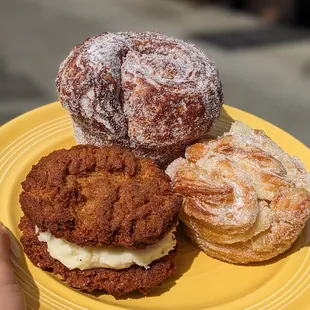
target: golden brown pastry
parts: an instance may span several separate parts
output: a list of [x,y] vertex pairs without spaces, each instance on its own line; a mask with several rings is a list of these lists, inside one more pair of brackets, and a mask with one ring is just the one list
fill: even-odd
[[191,145],[186,151],[186,159],[180,158],[169,165],[166,172],[170,175],[175,191],[183,195],[183,207],[181,213],[181,219],[185,224],[185,232],[196,245],[209,255],[218,259],[233,263],[242,264],[267,260],[272,258],[289,249],[298,237],[310,215],[310,176],[298,159],[288,155],[262,131],[253,129],[240,122],[235,122],[232,126],[230,132],[215,140]]

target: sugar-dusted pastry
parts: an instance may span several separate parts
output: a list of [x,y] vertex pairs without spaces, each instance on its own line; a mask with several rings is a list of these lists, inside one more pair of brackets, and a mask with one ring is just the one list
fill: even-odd
[[183,153],[186,146],[205,136],[213,124],[218,119],[223,100],[222,85],[214,63],[201,51],[192,44],[159,33],[151,32],[138,33],[130,32],[120,32],[116,33],[105,33],[88,38],[83,43],[76,46],[60,66],[56,81],[59,100],[71,115],[77,144],[91,144],[99,146],[108,145],[116,145],[132,148],[136,155],[149,157],[164,165],[169,163]]
[[215,140],[211,140],[205,143],[198,143],[187,148],[185,158],[179,158],[169,165],[166,171],[171,177],[175,192],[182,194],[183,200],[181,219],[185,225],[185,231],[191,240],[207,254],[218,259],[237,264],[244,264],[271,259],[289,249],[298,237],[310,215],[310,176],[297,158],[292,157],[287,154],[261,130],[254,130],[239,121],[232,124],[231,131]]

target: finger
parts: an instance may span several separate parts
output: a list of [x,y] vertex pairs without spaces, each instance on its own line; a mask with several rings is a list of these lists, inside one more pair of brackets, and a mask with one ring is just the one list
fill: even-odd
[[0,286],[0,309],[11,310],[26,310],[24,297],[21,290],[21,289],[18,284],[13,284],[15,285]]
[[5,226],[0,221],[0,262],[6,262],[9,260],[10,242],[8,232]]
[[8,232],[6,228],[3,224],[4,223],[0,222],[0,286],[16,283],[16,282],[12,268],[12,267],[9,260],[10,242]]
[[0,224],[0,309],[13,310],[22,310],[26,309],[25,304],[24,298],[20,287],[16,280],[12,267],[9,260],[10,245],[10,241],[8,231],[1,221]]

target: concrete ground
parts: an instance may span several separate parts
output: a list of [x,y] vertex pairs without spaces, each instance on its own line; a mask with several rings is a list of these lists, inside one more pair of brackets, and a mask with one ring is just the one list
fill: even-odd
[[217,64],[224,87],[226,103],[257,115],[279,126],[310,146],[310,32],[283,27],[272,27],[259,18],[215,6],[194,6],[183,0],[161,0],[157,1],[135,0],[2,0],[0,6],[0,125],[24,112],[52,101],[56,100],[54,80],[60,63],[69,52],[72,47],[88,36],[105,31],[136,31],[155,30],[193,42],[206,52]]

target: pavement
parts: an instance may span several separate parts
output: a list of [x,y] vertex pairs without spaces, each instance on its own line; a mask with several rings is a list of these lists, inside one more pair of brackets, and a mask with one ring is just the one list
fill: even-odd
[[0,14],[0,125],[16,116],[57,99],[54,80],[60,63],[67,55],[74,45],[83,41],[86,37],[105,31],[139,31],[154,30],[193,42],[198,46],[212,59],[216,62],[223,83],[226,103],[261,117],[282,128],[310,147],[310,31],[284,26],[272,26],[257,17],[214,5],[194,5],[184,0],[160,0],[156,1],[138,0],[14,0],[2,0]]

